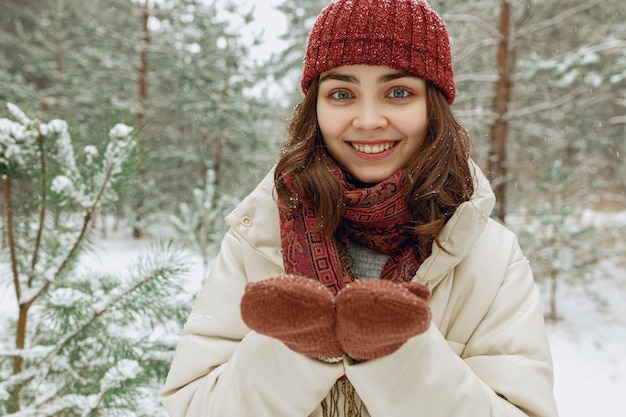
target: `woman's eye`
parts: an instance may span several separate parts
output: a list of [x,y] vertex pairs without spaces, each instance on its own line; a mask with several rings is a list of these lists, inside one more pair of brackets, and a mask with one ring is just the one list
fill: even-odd
[[348,99],[352,97],[350,93],[349,92],[340,90],[340,91],[333,92],[331,95],[332,98],[339,100],[344,100]]
[[411,94],[408,90],[400,88],[395,88],[397,89],[393,89],[389,94],[389,97],[396,99],[402,99],[407,97]]

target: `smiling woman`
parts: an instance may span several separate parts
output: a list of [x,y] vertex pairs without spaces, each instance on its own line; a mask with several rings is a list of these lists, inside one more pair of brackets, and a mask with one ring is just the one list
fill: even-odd
[[469,158],[469,137],[450,109],[456,95],[448,35],[443,21],[424,0],[334,0],[321,12],[309,35],[301,82],[304,98],[294,111],[277,165],[226,220],[231,226],[187,323],[161,396],[172,417],[252,416],[256,417],[517,416],[555,417],[557,413],[552,392],[552,366],[538,293],[531,271],[513,233],[489,218],[495,199],[486,178]]

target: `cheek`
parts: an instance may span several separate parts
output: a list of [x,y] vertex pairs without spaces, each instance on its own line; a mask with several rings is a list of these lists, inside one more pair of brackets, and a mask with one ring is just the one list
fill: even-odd
[[336,139],[342,133],[343,127],[340,116],[335,112],[329,112],[319,108],[317,116],[318,120],[318,125],[324,141]]
[[419,114],[417,117],[415,113],[405,115],[400,122],[399,120],[399,126],[404,126],[404,131],[405,135],[412,138],[420,143],[422,142],[427,130],[428,121],[425,114]]
[[316,109],[317,117],[317,122],[321,133],[324,140],[325,141],[328,134],[329,125],[328,116],[324,109],[324,107],[319,105],[319,102]]
[[401,125],[405,127],[402,132],[407,138],[406,146],[404,150],[403,155],[408,158],[412,158],[422,147],[427,131],[427,124],[426,120],[416,119],[413,114],[413,119],[406,118]]
[[328,142],[331,137],[331,133],[329,132],[327,127],[324,123],[320,122],[319,123],[319,127],[320,133],[322,137],[322,140],[325,145],[328,145]]

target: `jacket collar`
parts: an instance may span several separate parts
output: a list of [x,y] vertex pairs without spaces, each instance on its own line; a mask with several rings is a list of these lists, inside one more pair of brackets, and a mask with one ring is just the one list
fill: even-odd
[[470,159],[470,168],[473,172],[474,186],[475,190],[471,200],[461,204],[440,232],[439,237],[442,248],[433,243],[432,253],[422,264],[418,270],[414,279],[419,281],[431,288],[435,287],[446,275],[449,271],[458,265],[467,255],[484,230],[495,203],[495,196],[487,179],[477,165]]
[[[440,232],[439,238],[444,250],[434,245],[430,256],[425,260],[417,271],[415,279],[432,288],[444,278],[446,274],[463,260],[484,230],[495,203],[495,197],[487,179],[475,163],[470,160],[470,167],[473,172],[475,191],[471,200],[461,204]],[[274,187],[274,167],[259,184],[225,220],[236,233],[264,256],[281,267],[283,264],[278,212]]]
[[226,221],[236,233],[264,256],[276,264],[282,266],[283,262],[282,255],[282,246],[280,234],[279,217],[274,186],[274,169],[273,167],[258,185],[225,219]]

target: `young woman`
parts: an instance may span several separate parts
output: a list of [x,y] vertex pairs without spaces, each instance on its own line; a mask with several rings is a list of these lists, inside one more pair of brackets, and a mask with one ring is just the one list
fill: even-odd
[[298,417],[365,416],[379,417],[556,416],[551,360],[538,294],[531,271],[514,234],[489,218],[495,200],[486,179],[470,159],[468,137],[449,109],[455,97],[449,39],[443,22],[424,0],[336,0],[323,9],[309,36],[301,85],[305,94],[288,127],[289,134],[276,167],[226,220],[231,227],[186,324],[161,397],[171,417]]

